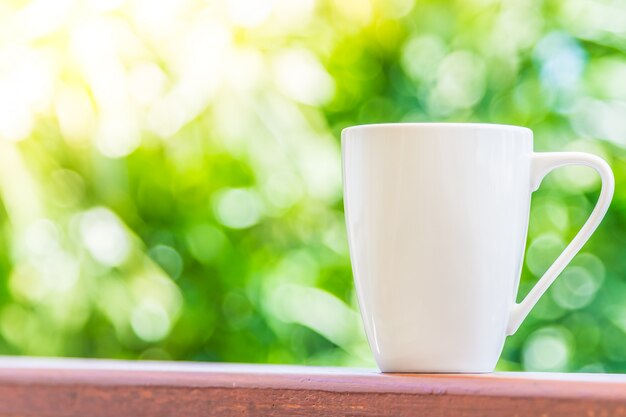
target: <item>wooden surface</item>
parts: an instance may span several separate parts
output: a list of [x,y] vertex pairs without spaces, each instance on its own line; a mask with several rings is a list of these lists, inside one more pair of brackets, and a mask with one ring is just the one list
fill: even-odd
[[131,417],[174,416],[188,417],[211,416],[326,416],[362,415],[417,416],[580,416],[593,417],[626,416],[626,375],[551,374],[415,375],[408,374],[392,375],[369,370],[280,366],[153,362],[136,362],[17,358],[0,358],[0,416]]

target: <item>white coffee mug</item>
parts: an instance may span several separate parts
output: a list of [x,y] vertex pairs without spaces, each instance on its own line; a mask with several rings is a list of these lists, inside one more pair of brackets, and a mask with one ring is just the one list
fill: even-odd
[[[352,265],[359,303],[368,339],[378,365],[383,372],[492,372],[503,348],[505,337],[514,333],[537,301],[593,233],[608,209],[614,188],[613,175],[607,163],[597,156],[578,152],[534,153],[532,131],[523,127],[483,124],[413,123],[365,125],[346,128],[342,133],[344,201]],[[522,264],[529,217],[530,197],[550,170],[565,165],[584,165],[594,168],[601,177],[602,187],[597,205],[580,231],[521,303],[515,302]]]

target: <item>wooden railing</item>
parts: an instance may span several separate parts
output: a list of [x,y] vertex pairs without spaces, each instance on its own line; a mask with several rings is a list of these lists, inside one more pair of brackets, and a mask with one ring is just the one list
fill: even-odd
[[376,371],[335,368],[161,362],[136,362],[54,359],[0,358],[0,416],[121,417],[179,416],[183,417],[230,416],[376,416],[380,415],[399,416],[568,416],[626,416],[626,376],[618,375],[509,373],[474,375],[447,375],[381,374]]

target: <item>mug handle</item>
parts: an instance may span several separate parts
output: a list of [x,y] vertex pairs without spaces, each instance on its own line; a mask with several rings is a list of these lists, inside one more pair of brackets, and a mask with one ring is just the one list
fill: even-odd
[[510,316],[506,332],[507,336],[515,333],[523,321],[539,299],[591,236],[598,226],[608,209],[614,192],[614,177],[609,165],[602,159],[595,155],[577,152],[560,152],[556,153],[533,153],[531,158],[530,175],[531,192],[537,191],[544,177],[554,169],[562,166],[573,165],[587,166],[595,169],[600,176],[602,185],[599,197],[595,207],[588,219],[570,243],[535,285],[521,303],[514,303]]

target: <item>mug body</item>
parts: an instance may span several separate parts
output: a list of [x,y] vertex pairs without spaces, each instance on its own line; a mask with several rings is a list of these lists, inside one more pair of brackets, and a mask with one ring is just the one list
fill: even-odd
[[368,339],[378,365],[383,372],[489,372],[493,370],[503,347],[506,328],[518,285],[528,224],[530,201],[530,164],[532,152],[532,131],[521,127],[481,124],[416,124],[363,125],[345,129],[342,133],[342,146],[345,210],[353,272],[360,307]]

